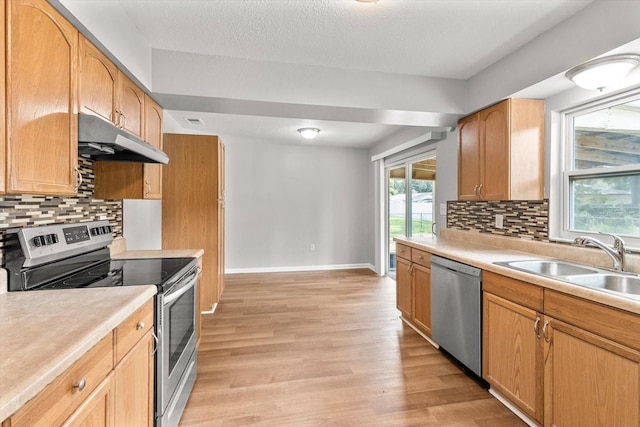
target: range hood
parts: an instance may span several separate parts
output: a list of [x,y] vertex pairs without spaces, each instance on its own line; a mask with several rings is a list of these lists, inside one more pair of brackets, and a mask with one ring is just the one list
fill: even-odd
[[78,114],[78,152],[81,156],[90,158],[94,160],[106,161],[150,163],[168,164],[169,157],[161,150],[107,121],[99,117],[86,114]]

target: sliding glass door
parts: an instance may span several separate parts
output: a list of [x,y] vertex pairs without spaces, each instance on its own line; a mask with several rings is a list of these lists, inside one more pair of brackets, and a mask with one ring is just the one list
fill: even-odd
[[418,161],[406,162],[402,164],[387,168],[387,216],[389,273],[394,276],[396,266],[394,237],[402,236],[417,237],[431,235],[433,227],[433,202],[435,191],[436,160],[435,155]]

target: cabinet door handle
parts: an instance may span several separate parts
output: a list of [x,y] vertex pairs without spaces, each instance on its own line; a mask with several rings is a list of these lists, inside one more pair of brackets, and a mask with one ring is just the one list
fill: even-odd
[[117,126],[115,127],[122,127],[121,124],[122,113],[118,110],[116,109],[115,111],[113,123]]
[[477,184],[474,188],[474,195],[478,196],[478,186]]
[[482,197],[482,194],[483,184],[480,184],[478,188],[478,197]]
[[158,338],[154,331],[153,333],[152,331],[152,336],[154,340],[154,346],[153,350],[152,355],[155,355],[158,349]]
[[537,316],[533,327],[534,329],[535,334],[538,340],[541,337],[539,329],[539,324],[541,320],[542,319],[538,316]]
[[149,195],[151,192],[151,186],[148,180],[145,180],[146,188],[147,189],[145,195]]
[[122,128],[126,128],[127,120],[126,115],[122,114],[121,113],[121,117],[122,117],[124,122],[121,127]]
[[139,321],[141,322],[138,322],[136,326],[136,330],[140,330],[145,328],[145,323],[143,321]]
[[78,383],[74,385],[74,387],[78,392],[82,392],[85,389],[86,385],[86,381],[83,377]]
[[547,329],[549,325],[549,321],[545,321],[544,325],[542,330],[544,338],[546,343],[550,342],[550,337],[549,337]]

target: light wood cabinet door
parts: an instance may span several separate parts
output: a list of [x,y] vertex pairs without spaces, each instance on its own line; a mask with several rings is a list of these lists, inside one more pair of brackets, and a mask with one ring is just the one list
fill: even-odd
[[140,138],[144,139],[144,121],[145,107],[144,109],[145,94],[133,81],[121,72],[118,77],[119,83],[118,116],[116,121],[119,126],[124,129]]
[[431,269],[417,264],[413,264],[413,323],[430,337],[431,335]]
[[541,335],[541,316],[535,311],[489,293],[485,292],[483,298],[483,377],[490,383],[492,388],[508,399],[534,420],[543,422],[543,378],[544,362],[543,355],[544,347]]
[[217,197],[220,193],[220,169],[224,167],[224,159],[219,157],[225,153],[220,147],[221,142],[217,136],[173,134],[165,134],[163,141],[164,150],[171,160],[163,169],[162,222],[162,249],[183,249],[202,248],[204,252],[202,259],[202,277],[199,285],[200,311],[210,311],[214,303],[218,302],[224,288],[224,204]]
[[[151,98],[145,94],[144,109],[145,107],[144,122],[144,140],[157,148],[162,149],[162,141],[163,135],[162,131],[163,123],[163,109]],[[145,163],[143,167],[144,181],[144,199],[162,199],[162,170],[163,166],[159,164],[147,164]]]
[[507,100],[486,109],[479,113],[481,148],[480,176],[482,177],[478,191],[480,198],[484,200],[504,200],[509,198],[509,180],[510,176],[509,163],[510,156],[509,137],[509,104]]
[[8,193],[22,193],[68,195],[77,193],[77,95],[78,31],[68,22],[45,0],[12,0],[7,3],[7,97],[7,159]]
[[396,265],[396,306],[399,311],[401,311],[403,317],[408,320],[411,320],[413,316],[413,293],[412,284],[413,280],[412,273],[412,263],[401,258],[397,258]]
[[545,426],[568,427],[597,426],[640,426],[640,353],[629,348],[555,319],[547,317],[545,331],[548,342],[545,346],[545,406],[544,410]]
[[153,426],[154,418],[154,370],[153,353],[154,339],[150,330],[118,364],[115,369],[115,426]]
[[472,115],[459,120],[459,155],[458,196],[459,200],[538,200],[543,198],[544,182],[544,101],[528,99],[508,99]]
[[2,51],[0,51],[0,130],[0,194],[4,194],[6,190],[5,178],[6,174],[6,106],[5,102],[6,90],[6,39],[5,35],[6,31],[5,12],[5,7],[3,2],[3,6],[0,6],[0,46],[2,47]]
[[97,115],[108,121],[115,123],[116,119],[115,113],[117,108],[116,104],[119,90],[118,80],[119,70],[111,61],[88,40],[82,35],[80,35],[79,44],[79,65],[80,69],[79,78],[79,91],[80,113]]
[[481,179],[481,159],[480,133],[479,114],[474,114],[459,121],[459,137],[458,196],[459,200],[478,200],[478,189]]
[[114,403],[113,380],[113,374],[112,372],[67,420],[62,426],[65,427],[115,427],[114,418]]

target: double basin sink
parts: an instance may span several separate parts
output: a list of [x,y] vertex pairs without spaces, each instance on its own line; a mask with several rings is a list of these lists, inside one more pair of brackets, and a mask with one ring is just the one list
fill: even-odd
[[495,264],[521,271],[599,290],[610,292],[630,298],[636,299],[640,299],[640,276],[621,272],[613,272],[608,270],[591,267],[559,260],[519,260],[517,261],[495,262]]

